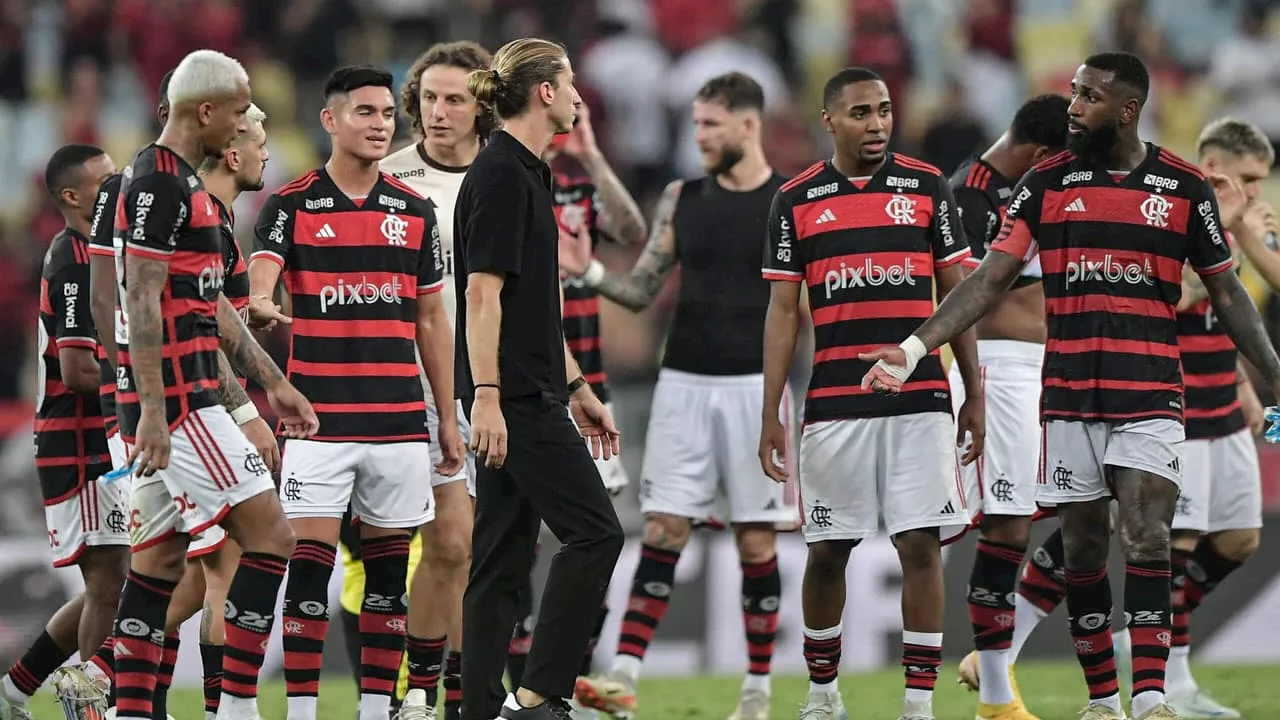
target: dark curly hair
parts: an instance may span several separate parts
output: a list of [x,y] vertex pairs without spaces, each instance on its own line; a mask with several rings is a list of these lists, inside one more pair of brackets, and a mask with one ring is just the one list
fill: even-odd
[[[468,41],[437,43],[424,52],[411,66],[400,92],[400,97],[404,114],[410,121],[412,131],[419,136],[425,135],[425,130],[420,107],[421,77],[428,68],[439,65],[454,67],[467,71],[488,69],[492,61],[492,55],[479,44]],[[491,129],[489,121],[485,113],[481,112],[477,120],[477,131],[482,137],[486,137]]]

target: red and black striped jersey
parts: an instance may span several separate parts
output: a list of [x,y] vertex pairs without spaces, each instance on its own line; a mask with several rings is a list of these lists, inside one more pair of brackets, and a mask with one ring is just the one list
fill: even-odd
[[1233,264],[1212,190],[1197,167],[1150,143],[1144,160],[1129,173],[1114,173],[1065,151],[1041,163],[1022,179],[1007,210],[1002,230],[992,248],[1027,260],[1039,253],[1044,274],[1048,336],[1043,368],[1042,419],[1121,423],[1161,417],[1183,421],[1183,385],[1175,308],[1180,298],[1182,269],[1187,260],[1202,275],[1230,270]]
[[[79,467],[110,462],[101,407],[96,398],[72,391],[63,382],[58,350],[65,348],[81,348],[95,352],[98,343],[90,309],[89,289],[88,240],[71,228],[66,228],[54,238],[44,259],[40,290],[38,345],[42,357],[39,361],[35,424],[35,454],[37,467]],[[45,489],[46,501],[59,498],[74,490],[83,473],[68,473],[66,488]]]
[[[1238,350],[1217,318],[1209,300],[1205,299],[1177,314],[1178,338],[1185,388],[1185,422],[1187,439],[1211,439],[1235,433],[1246,427],[1238,393]],[[1227,232],[1227,242],[1232,245],[1232,236]]]
[[771,281],[805,282],[812,311],[816,351],[804,415],[806,422],[892,416],[925,412],[951,412],[949,385],[937,351],[924,358],[899,395],[880,395],[861,388],[861,379],[871,366],[857,354],[904,341],[934,310],[933,278],[936,270],[961,262],[970,255],[950,187],[937,168],[894,152],[871,178],[851,180],[827,162],[816,164],[781,187],[773,202],[762,275]]
[[[225,277],[220,220],[217,209],[194,168],[169,148],[153,144],[139,152],[124,173],[115,221],[118,296],[127,297],[127,268],[131,259],[149,259],[168,263],[168,281],[160,296],[163,337],[162,377],[165,390],[166,417],[172,429],[192,411],[217,404],[219,334],[216,313]],[[117,317],[116,338],[118,349],[117,401],[121,436],[131,443],[141,411],[129,351],[129,314],[126,302]]]
[[234,234],[234,212],[224,205],[221,200],[211,194],[210,196],[219,214],[221,236],[223,241],[222,252],[225,277],[223,293],[243,318],[247,318],[247,309],[249,298],[249,280],[247,270],[239,244]]
[[[116,174],[106,179],[100,187],[96,198],[90,234],[88,253],[110,259],[114,265],[115,251],[113,243],[114,231],[114,222],[123,174]],[[97,352],[100,370],[100,381],[99,400],[103,416],[106,434],[109,438],[118,431],[115,396],[117,376],[112,364],[107,358],[103,346],[99,343]],[[119,317],[120,300],[113,285],[112,294],[116,297],[115,306],[116,322]]]
[[[1013,183],[983,159],[977,157],[970,164],[961,166],[951,177],[950,182],[962,224],[972,255],[964,261],[966,267],[977,268],[997,236],[1002,225],[1006,206],[1012,195]],[[1013,289],[1040,282],[1041,277],[1040,263],[1037,258],[1029,262],[1014,282]]]
[[323,168],[302,175],[273,194],[262,208],[255,230],[253,260],[265,259],[278,263],[294,309],[288,375],[292,383],[311,401],[321,421],[315,440],[357,442],[428,441],[425,398],[416,351],[417,297],[442,290],[444,266],[434,211],[428,201],[391,176],[383,172],[366,198],[355,200],[342,193]]
[[[586,380],[603,403],[608,401],[607,377],[604,368],[602,355],[598,292],[584,284],[578,278],[563,278],[562,282],[564,293],[563,319],[565,339]],[[597,224],[600,213],[599,198],[595,187],[589,179],[573,177],[557,173],[554,177],[553,191],[557,221],[564,232],[575,233],[585,225],[590,231],[593,247],[600,241]]]

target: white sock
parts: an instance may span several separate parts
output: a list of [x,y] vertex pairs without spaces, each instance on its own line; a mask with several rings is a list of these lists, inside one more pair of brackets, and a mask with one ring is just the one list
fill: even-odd
[[216,712],[206,710],[204,714],[205,720],[216,720]]
[[1175,695],[1192,692],[1196,689],[1197,685],[1192,675],[1189,663],[1189,646],[1176,646],[1171,648],[1166,668],[1166,691],[1171,695]]
[[756,691],[771,695],[771,676],[766,674],[755,674],[749,673],[745,675],[741,688],[744,691]]
[[1009,656],[1009,665],[1015,664],[1022,648],[1032,632],[1047,615],[1036,606],[1020,594],[1015,594],[1015,619],[1012,643]]
[[633,686],[638,680],[642,666],[642,659],[630,655],[620,654],[615,657],[612,667],[612,672],[623,676],[630,680]]
[[9,701],[13,704],[24,708],[26,703],[30,697],[18,689],[8,674],[6,673],[0,681],[0,690]]
[[[287,699],[287,720],[316,720],[317,716],[318,697],[314,696],[289,696]],[[223,695],[224,701],[227,696]]]
[[361,693],[359,703],[359,720],[385,720],[389,715],[391,700],[390,696],[381,694]]
[[1119,693],[1118,692],[1113,695],[1098,699],[1092,699],[1088,702],[1091,704],[1099,704],[1108,706],[1118,712],[1121,712],[1121,702]]
[[809,694],[838,694],[838,677],[827,683],[817,683],[810,681],[809,690]]
[[[903,630],[902,635],[902,641],[904,645],[913,645],[927,648],[936,649],[940,652],[943,640],[943,633],[934,633]],[[906,688],[905,700],[910,703],[923,703],[931,705],[933,690]]]
[[1149,711],[1153,708],[1165,702],[1165,692],[1153,691],[1143,691],[1133,696],[1131,700],[1131,713],[1134,718],[1139,718],[1145,713]]
[[992,705],[1004,705],[1014,701],[1014,695],[1008,672],[1010,651],[1006,650],[983,650],[978,652],[979,674],[981,680],[979,688],[979,696],[980,702]]

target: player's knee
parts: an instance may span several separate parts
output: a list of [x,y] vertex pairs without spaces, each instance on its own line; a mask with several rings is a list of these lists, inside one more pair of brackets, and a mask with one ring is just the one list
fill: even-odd
[[[1170,542],[1170,524],[1164,519],[1141,513],[1131,513],[1129,517],[1122,518],[1120,523],[1121,537],[1121,545],[1126,562],[1142,562],[1157,561],[1168,557]],[[1105,548],[1102,555],[1105,563]]]
[[661,513],[653,513],[646,516],[644,526],[644,545],[674,552],[681,552],[687,543],[691,532],[691,523],[689,519]]
[[918,571],[941,565],[940,543],[936,529],[928,528],[924,529],[906,531],[893,536],[893,541],[896,549],[904,572]]
[[113,607],[118,604],[129,567],[129,549],[125,547],[116,547],[89,548],[82,557],[81,567],[84,584],[85,602],[91,605]]
[[747,563],[761,563],[769,561],[776,555],[776,533],[772,526],[764,524],[752,524],[735,526],[736,543],[741,561]]
[[1260,531],[1256,529],[1236,530],[1221,532],[1214,535],[1211,540],[1214,550],[1223,557],[1235,563],[1242,563],[1246,561],[1258,550],[1260,543]]
[[1030,517],[999,516],[984,516],[981,525],[982,536],[985,540],[1005,546],[1025,549],[1030,545]]
[[810,544],[808,548],[805,577],[806,581],[833,582],[843,578],[852,549],[861,541],[851,540],[849,541],[821,541]]
[[423,536],[422,565],[431,567],[436,572],[466,572],[471,560],[471,549],[470,536],[460,527],[451,527],[442,532],[436,532]]

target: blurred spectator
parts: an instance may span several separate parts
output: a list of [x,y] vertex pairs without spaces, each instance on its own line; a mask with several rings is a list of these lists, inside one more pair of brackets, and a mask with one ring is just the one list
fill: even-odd
[[[909,84],[914,72],[914,65],[910,44],[902,30],[896,0],[851,0],[852,18],[850,29],[850,64],[871,69],[882,77],[888,89],[897,117],[909,117]],[[892,149],[898,149],[903,139],[901,134],[895,132],[890,142]]]
[[1251,0],[1242,8],[1237,34],[1221,43],[1212,56],[1211,73],[1214,86],[1222,95],[1224,101],[1220,107],[1222,114],[1257,124],[1268,136],[1273,144],[1280,146],[1280,37],[1267,33],[1267,24],[1274,7],[1270,2]]
[[946,100],[935,120],[928,128],[922,142],[922,159],[938,167],[948,177],[966,160],[985,149],[989,142],[981,124],[971,115],[966,99],[966,89],[959,81],[949,81]]

